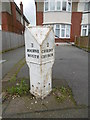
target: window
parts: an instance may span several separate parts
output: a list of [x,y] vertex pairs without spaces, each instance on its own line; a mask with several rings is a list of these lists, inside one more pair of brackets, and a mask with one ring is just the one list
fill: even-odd
[[2,26],[0,24],[0,30],[2,30]]
[[45,13],[47,11],[66,11],[71,12],[72,3],[71,0],[44,0],[44,9]]
[[53,24],[49,25],[44,25],[47,26],[52,26],[55,34],[55,37],[60,38],[70,38],[70,27],[71,29],[70,25],[62,24]]
[[[7,2],[3,2],[2,0],[2,11],[5,12],[9,12],[7,13],[11,14],[11,2],[10,4],[9,0]],[[1,0],[0,1],[1,3]],[[1,7],[1,6],[0,5],[0,7]]]
[[57,1],[57,10],[61,10],[61,2],[59,1]]
[[88,30],[88,36],[90,33],[90,25],[89,23]]
[[71,12],[71,2],[68,2],[68,11]]
[[81,36],[88,36],[88,25],[82,25],[81,34]]
[[45,11],[48,11],[48,0],[45,0]]
[[56,26],[55,33],[56,37],[60,37],[60,25],[57,24]]
[[50,8],[51,12],[53,10],[55,10],[55,0],[50,0]]
[[53,25],[55,26],[55,31],[54,29],[56,37],[61,38],[70,38],[70,25],[60,24],[55,24],[57,25]]
[[90,11],[90,2],[86,2],[85,5],[84,11]]
[[66,28],[66,37],[70,37],[70,25],[67,25]]
[[66,11],[66,8],[67,2],[63,1],[62,4],[62,10],[65,11]]
[[62,38],[65,37],[65,25],[61,25],[61,36]]

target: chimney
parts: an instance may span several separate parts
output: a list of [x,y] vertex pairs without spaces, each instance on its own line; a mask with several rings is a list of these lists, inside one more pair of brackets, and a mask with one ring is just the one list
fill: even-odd
[[22,15],[23,13],[23,5],[21,1],[20,3],[20,7]]

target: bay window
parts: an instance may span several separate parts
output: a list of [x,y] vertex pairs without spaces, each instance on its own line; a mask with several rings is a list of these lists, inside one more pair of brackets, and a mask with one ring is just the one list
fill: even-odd
[[56,38],[70,38],[70,25],[62,24],[54,24],[54,30]]
[[50,11],[64,11],[71,12],[72,3],[71,0],[45,0],[44,3],[44,10],[45,12]]

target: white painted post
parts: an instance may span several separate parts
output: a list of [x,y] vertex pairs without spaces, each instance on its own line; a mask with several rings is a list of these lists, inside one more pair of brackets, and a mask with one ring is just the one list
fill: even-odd
[[53,31],[51,27],[44,27],[38,26],[40,27],[26,27],[25,32],[25,44],[26,60],[28,67],[29,65],[30,75],[30,92],[37,97],[44,98],[46,96],[51,92],[52,88],[52,68],[54,63],[55,57],[55,40]]

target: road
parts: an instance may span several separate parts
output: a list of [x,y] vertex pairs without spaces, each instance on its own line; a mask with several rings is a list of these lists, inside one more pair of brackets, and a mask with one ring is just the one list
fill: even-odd
[[72,87],[72,91],[74,95],[74,97],[78,104],[81,104],[88,105],[88,53],[78,48],[71,46],[57,46],[56,49],[56,56],[55,63],[53,67],[53,79],[60,80],[62,81],[63,80],[67,82],[70,87],[71,89]]
[[23,47],[10,51],[6,52],[2,54],[2,60],[6,60],[2,62],[2,77],[4,77],[11,69],[16,63],[22,59],[25,55],[24,52],[25,54],[24,47]]

